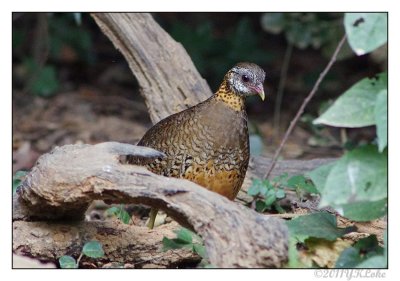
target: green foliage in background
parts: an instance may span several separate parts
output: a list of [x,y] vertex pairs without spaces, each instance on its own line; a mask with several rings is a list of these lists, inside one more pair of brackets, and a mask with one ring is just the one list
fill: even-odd
[[[388,96],[387,87],[388,73],[378,73],[375,77],[362,79],[345,92],[318,117],[313,123],[318,126],[326,125],[344,128],[357,128],[374,125],[376,129],[376,139],[370,143],[353,147],[349,150],[337,161],[321,166],[306,174],[313,182],[317,191],[321,196],[320,207],[331,207],[348,219],[358,221],[368,221],[382,217],[387,214],[387,189],[388,185],[387,176],[388,153],[387,132],[387,108]],[[336,227],[336,216],[326,213],[319,212],[295,218],[287,222],[290,234],[289,245],[289,267],[300,267],[305,266],[299,260],[298,244],[302,244],[306,249],[310,238],[314,241],[328,240],[332,241],[355,229],[349,228],[341,229]],[[386,43],[387,39],[387,15],[383,13],[347,13],[344,18],[344,25],[350,46],[357,55],[365,54],[372,51]],[[361,240],[342,251],[334,267],[341,268],[387,268],[387,236],[385,232],[385,248],[380,247],[374,234]],[[265,20],[269,21],[278,20],[274,32],[280,32],[291,27],[284,25],[279,25],[279,15],[274,15]],[[298,47],[313,43],[311,39]]]
[[[261,27],[267,32],[274,34],[283,34],[289,43],[300,49],[304,49],[310,47],[321,50],[323,55],[330,56],[344,32],[341,22],[343,15],[340,13],[281,13],[264,13],[261,18]],[[343,58],[351,56],[352,54],[349,49],[345,47],[339,54],[339,58]]]
[[77,268],[79,267],[79,263],[81,259],[84,255],[91,258],[100,258],[104,256],[104,251],[100,242],[96,241],[88,241],[83,247],[82,252],[76,261],[73,257],[66,255],[65,255],[59,258],[59,264],[61,268]]
[[174,39],[183,44],[200,73],[205,77],[213,90],[218,87],[222,77],[225,75],[227,69],[229,69],[235,64],[240,61],[253,61],[262,64],[272,59],[271,55],[265,52],[260,45],[260,39],[250,21],[247,17],[243,17],[236,25],[223,34],[216,35],[214,31],[214,27],[211,21],[205,20],[194,27],[180,22],[175,22],[169,32]]
[[59,90],[60,84],[59,80],[57,76],[56,69],[53,65],[48,64],[43,66],[39,65],[33,58],[29,58],[24,61],[24,65],[27,70],[28,76],[31,77],[29,88],[30,88],[30,92],[34,94],[39,96],[46,97],[52,96],[55,92]]
[[[26,90],[32,94],[44,97],[49,97],[61,90],[61,84],[59,80],[59,69],[56,64],[61,61],[68,62],[76,62],[90,64],[95,60],[90,33],[86,26],[82,24],[82,15],[79,13],[36,13],[38,14],[20,13],[21,21],[29,22],[33,22],[33,26],[25,26],[16,24],[13,28],[13,59],[19,60],[16,64],[21,66],[23,70],[20,78]],[[31,38],[30,34],[33,30],[35,33],[35,37]]]
[[95,58],[92,51],[92,39],[89,31],[82,23],[82,17],[80,13],[52,13],[48,15],[49,40],[50,58],[55,60],[62,59],[63,51],[67,48],[72,49],[77,55],[79,60],[89,64],[94,62]]
[[[336,162],[312,171],[309,175],[321,194],[321,206],[331,206],[347,218],[359,221],[366,221],[378,218],[386,214],[387,210],[387,126],[387,73],[381,73],[372,79],[366,78],[357,83],[339,97],[314,123],[346,128],[376,125],[377,132],[377,140],[369,145],[359,146],[347,152]],[[386,34],[387,26],[387,14],[373,13],[352,13],[345,15],[345,22],[346,30],[349,42],[362,41],[362,45],[354,46],[355,42],[351,46],[358,55],[360,48],[369,52],[385,43],[388,39],[382,40],[382,34]]]

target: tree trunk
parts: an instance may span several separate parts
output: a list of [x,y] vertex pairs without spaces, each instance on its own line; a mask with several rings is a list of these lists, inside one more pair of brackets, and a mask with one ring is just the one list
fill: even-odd
[[144,13],[94,13],[92,16],[101,29],[109,38],[117,49],[121,51],[128,63],[141,88],[141,93],[144,98],[149,111],[151,120],[155,123],[174,113],[176,113],[207,99],[212,93],[206,81],[201,77],[183,46],[172,39],[154,20],[150,14]]

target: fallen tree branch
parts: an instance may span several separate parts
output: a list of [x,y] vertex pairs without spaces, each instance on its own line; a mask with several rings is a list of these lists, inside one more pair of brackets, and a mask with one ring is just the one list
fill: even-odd
[[[151,173],[143,167],[121,164],[119,156],[130,154],[140,157],[160,157],[159,153],[151,149],[117,143],[104,143],[96,145],[69,145],[56,148],[51,152],[40,157],[36,165],[29,174],[18,191],[18,204],[14,204],[14,220],[41,220],[69,218],[76,219],[82,218],[86,207],[94,200],[103,200],[109,203],[141,203],[163,210],[180,224],[196,231],[204,240],[210,263],[218,267],[280,267],[287,261],[287,229],[282,220],[263,215],[186,180],[162,177]],[[105,247],[106,256],[114,254]],[[110,231],[121,231],[112,226]]]

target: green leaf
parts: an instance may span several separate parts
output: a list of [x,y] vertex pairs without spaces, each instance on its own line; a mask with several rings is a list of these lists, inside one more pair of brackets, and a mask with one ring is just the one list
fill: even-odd
[[274,191],[272,189],[273,194],[271,194],[265,198],[264,202],[265,206],[266,207],[270,207],[276,200],[277,199]]
[[[379,245],[375,235],[369,235],[371,236],[358,240],[353,246],[346,249],[342,252],[337,261],[335,267],[338,268],[353,268],[357,267],[361,268],[374,267],[382,267],[382,263],[381,258],[383,258],[384,249],[381,247]],[[379,259],[371,259],[375,257],[379,257]]]
[[356,242],[353,246],[365,255],[366,255],[370,256],[379,254],[379,255],[383,253],[383,248],[379,246],[379,243],[377,239],[376,235],[371,235],[369,236],[361,239]]
[[381,90],[387,89],[387,73],[380,73],[377,77],[372,79],[366,78],[358,82],[349,89],[336,100],[332,106],[313,122],[315,124],[322,124],[339,127],[347,127],[352,128],[368,126],[375,124],[375,106],[377,97]]
[[182,228],[178,230],[177,235],[177,239],[178,239],[189,244],[190,243],[192,243],[192,238],[193,232],[192,232],[185,228]]
[[387,263],[384,257],[385,256],[375,256],[371,257],[357,265],[356,268],[387,268]]
[[265,202],[261,200],[257,200],[255,204],[255,210],[258,212],[264,212],[268,207]]
[[[387,182],[385,179],[387,176],[387,171],[386,154],[379,154],[373,146],[366,147],[357,149],[347,154],[342,159],[320,167],[306,174],[311,178],[311,179],[321,194],[322,198],[321,206],[328,205],[335,207],[337,211],[347,218],[358,221],[367,221],[378,218],[386,214],[387,210],[387,200],[386,196]],[[362,199],[352,194],[356,193],[358,196],[358,191],[351,193],[350,177],[353,182],[357,183],[361,182],[360,189],[369,187],[373,190],[368,190],[368,194],[364,194]],[[346,178],[346,174],[355,167],[359,167],[358,163],[361,163],[360,176],[356,178],[347,176],[347,180],[342,178]],[[384,198],[376,200],[370,196],[370,192],[379,187],[381,191],[377,191],[378,195],[383,192],[378,198],[382,197]],[[370,178],[376,178],[378,183],[372,187],[374,181]],[[334,200],[341,200],[340,204]],[[363,156],[358,160],[359,154]],[[335,167],[332,175],[330,175],[333,169]],[[341,160],[346,156],[346,160]],[[329,179],[329,185],[326,183]],[[364,181],[361,180],[365,177]]]
[[346,13],[344,18],[344,22],[345,28],[349,43],[354,52],[358,55],[362,55],[370,52],[374,50],[387,42],[387,13]]
[[285,26],[286,21],[283,13],[264,13],[261,18],[261,24],[262,28],[266,31],[274,34],[278,34],[282,32]]
[[273,206],[278,213],[282,214],[286,213],[285,209],[281,207],[281,206],[278,202],[277,200],[273,205]]
[[346,248],[348,249],[343,250],[336,262],[335,267],[338,268],[353,268],[357,266],[363,260],[359,253],[359,252],[360,251],[353,247]]
[[332,168],[335,164],[337,162],[333,162],[319,167],[310,172],[306,173],[306,176],[310,177],[310,178],[313,182],[319,193],[322,193],[325,187],[326,181],[327,178]]
[[78,265],[73,257],[65,255],[61,257],[60,256],[59,261],[60,267],[64,269],[71,268],[78,268]]
[[297,47],[301,49],[304,49],[309,46],[312,42],[312,31],[307,24],[300,24],[297,22],[292,22],[292,23],[288,25],[288,27],[286,31],[286,39],[292,44]]
[[387,155],[378,152],[376,146],[368,145],[353,150],[347,153],[340,159],[336,163],[332,168],[327,178],[325,186],[321,194],[321,199],[320,206],[339,206],[344,204],[367,201],[371,202],[380,200],[387,197]]
[[285,191],[282,189],[278,189],[275,194],[276,198],[281,199],[285,197]]
[[207,257],[206,250],[204,246],[200,244],[193,244],[193,251],[195,252],[204,259],[208,258]]
[[[166,251],[170,249],[174,249],[185,248],[191,249],[194,251],[198,250],[201,251],[201,247],[193,246],[196,245],[202,245],[203,242],[200,236],[199,236],[193,232],[185,228],[181,228],[177,231],[175,231],[177,235],[177,238],[171,239],[164,237],[162,241],[163,243],[163,250]],[[198,254],[201,255],[201,253]]]
[[387,117],[388,119],[388,110],[387,105],[388,101],[387,90],[383,90],[379,92],[379,93],[376,100],[375,111],[375,121],[377,129],[378,143],[379,151],[382,152],[387,145],[388,130],[387,125],[388,127]]
[[372,201],[354,202],[346,204],[341,205],[336,209],[339,209],[344,217],[348,218],[355,221],[370,221],[379,218],[383,216],[387,213],[387,198],[380,200],[376,201]]
[[248,195],[253,196],[255,196],[261,193],[261,189],[264,188],[261,180],[257,179],[254,179],[252,182],[252,184],[248,190]]
[[13,193],[14,195],[17,189],[21,184],[23,180],[28,172],[26,171],[18,171],[14,174],[13,179],[13,183],[12,187],[13,189]]
[[104,252],[101,243],[97,241],[90,241],[85,244],[83,248],[82,253],[87,256],[93,258],[99,258],[104,256]]
[[295,238],[291,236],[289,237],[288,246],[288,260],[287,267],[290,268],[299,268],[303,267],[303,266],[299,258],[299,253],[297,249],[298,239]]
[[163,251],[166,251],[172,249],[188,248],[191,249],[193,244],[189,243],[189,244],[184,241],[177,239],[170,239],[166,237],[163,237],[162,244],[163,242]]
[[106,211],[107,213],[115,216],[124,223],[128,225],[131,218],[131,217],[127,211],[125,210],[124,209],[122,204],[121,206],[117,207],[115,206],[110,208]]
[[302,175],[296,175],[292,177],[287,181],[287,185],[289,188],[298,189],[304,190],[310,193],[319,193],[318,191],[312,183],[309,183],[309,180]]
[[337,228],[336,221],[336,217],[328,213],[322,212],[316,213],[300,216],[291,220],[286,222],[290,232],[291,236],[296,238],[303,243],[309,237],[321,238],[332,241],[341,236],[354,229],[352,228]]

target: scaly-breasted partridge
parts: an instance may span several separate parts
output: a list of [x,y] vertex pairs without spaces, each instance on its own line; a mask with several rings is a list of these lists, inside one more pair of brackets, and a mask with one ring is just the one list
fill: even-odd
[[[247,96],[258,94],[264,100],[263,84],[265,77],[265,72],[256,64],[245,62],[236,65],[227,72],[217,92],[205,101],[185,110],[170,116],[160,121],[147,131],[137,145],[150,147],[162,152],[167,156],[145,165],[152,172],[169,177],[184,178],[194,182],[210,190],[218,193],[232,200],[235,198],[244,180],[249,161],[249,139],[247,123],[247,115],[245,109],[245,100]],[[152,229],[157,211],[153,209],[150,215],[149,227]],[[128,158],[128,162],[135,164],[141,164],[133,159]]]

